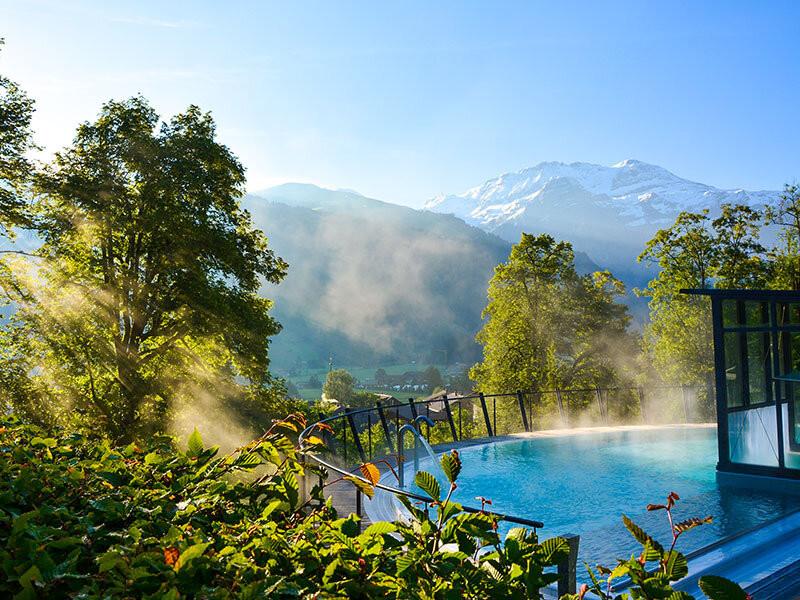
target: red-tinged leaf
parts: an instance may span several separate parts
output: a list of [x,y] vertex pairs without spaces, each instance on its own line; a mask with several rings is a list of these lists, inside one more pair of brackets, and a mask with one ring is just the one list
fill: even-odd
[[173,547],[168,547],[163,550],[165,564],[169,566],[173,566],[177,563],[180,553],[177,548]]
[[693,517],[677,523],[674,526],[675,532],[682,533],[689,530],[704,524],[712,523],[714,517],[708,516],[704,518]]

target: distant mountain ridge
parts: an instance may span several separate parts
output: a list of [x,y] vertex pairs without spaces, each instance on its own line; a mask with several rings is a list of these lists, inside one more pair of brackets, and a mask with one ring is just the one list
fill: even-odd
[[[248,195],[243,204],[251,212],[255,225],[265,231],[275,252],[290,264],[285,282],[265,288],[264,295],[275,300],[274,314],[285,328],[275,339],[270,354],[276,367],[283,370],[301,362],[324,366],[331,354],[337,364],[378,364],[383,361],[442,360],[470,363],[479,357],[479,348],[473,338],[481,324],[481,312],[485,305],[487,285],[497,264],[506,260],[512,244],[454,217],[382,202],[348,190],[330,190],[307,184],[286,184]],[[576,267],[583,273],[599,268],[585,254],[576,255]]]
[[707,207],[713,215],[723,203],[739,203],[760,207],[776,202],[780,191],[748,191],[740,189],[726,190],[684,179],[659,166],[632,159],[609,166],[578,162],[573,163],[547,162],[513,173],[507,173],[459,194],[441,195],[428,201],[423,208],[439,213],[452,214],[510,241],[515,241],[521,232],[547,232],[572,242],[577,249],[584,251],[601,265],[630,282],[640,283],[647,277],[642,267],[635,264],[636,257],[657,230],[671,224],[682,210],[697,211]]

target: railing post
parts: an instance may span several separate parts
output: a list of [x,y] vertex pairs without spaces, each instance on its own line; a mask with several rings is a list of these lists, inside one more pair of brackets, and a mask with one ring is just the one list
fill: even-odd
[[647,424],[647,417],[645,407],[645,400],[644,391],[641,386],[637,388],[641,416],[643,424]]
[[306,469],[306,456],[304,453],[300,453],[298,459],[298,463],[302,466],[303,470],[303,475],[298,477],[299,489],[299,496],[301,502],[305,502],[308,498],[308,494],[307,483],[308,473]]
[[343,446],[343,456],[345,464],[347,464],[347,428],[348,427],[343,424],[342,424]]
[[390,454],[394,454],[394,447],[388,426],[387,420],[385,415],[384,408],[379,400],[376,405],[384,433],[388,450]]
[[412,417],[412,421],[417,418],[418,414],[416,404],[415,406],[414,399],[409,397],[408,402]]
[[[425,404],[426,416],[429,421],[430,419],[430,404],[431,403],[427,402]],[[427,434],[426,439],[427,437],[428,442],[430,442],[430,426],[426,420],[426,430]]]
[[485,397],[483,392],[479,392],[479,397],[486,427],[488,437],[493,437],[493,431],[490,420],[486,403]]
[[567,558],[557,566],[558,579],[557,584],[557,589],[558,597],[568,594],[575,594],[577,590],[576,576],[577,574],[577,562],[580,537],[574,534],[567,534],[562,536],[567,542],[569,546],[569,553]]
[[603,406],[602,397],[602,392],[600,388],[596,386],[595,393],[599,412],[601,420],[603,421],[605,425],[608,425],[608,419],[607,414]]
[[363,510],[362,509],[362,494],[360,488],[356,487],[356,514],[359,518],[358,524],[359,532],[361,532],[362,528],[361,518]]
[[681,385],[683,405],[685,421],[685,423],[689,423],[689,416],[688,401],[687,397],[688,393],[688,389],[686,385]]
[[462,423],[462,416],[463,398],[460,398],[458,405],[458,434],[459,440],[463,440]]
[[568,419],[564,408],[561,390],[555,390],[556,395],[558,408],[562,424],[564,427],[568,427]]
[[400,488],[404,488],[404,466],[405,458],[404,454],[405,450],[403,446],[403,437],[399,427],[396,429],[397,441],[397,462],[398,480]]
[[529,425],[525,409],[524,402],[524,396],[522,390],[517,390],[516,393],[522,420],[522,423],[525,431],[528,432],[530,431]]
[[457,442],[459,438],[458,438],[449,401],[446,394],[444,395],[443,401],[451,432],[454,442]]
[[354,438],[354,442],[360,458],[362,463],[366,463],[366,456],[358,434],[357,428],[351,411],[348,408],[345,413],[351,430],[353,434]]
[[535,427],[533,413],[533,400],[534,394],[532,393],[527,394],[528,398],[528,403],[527,412],[529,420],[529,425],[531,430],[535,430]]
[[373,457],[373,452],[372,447],[373,449],[372,430],[372,424],[371,411],[367,412],[368,426],[367,424],[368,438],[368,452],[369,460],[371,461]]

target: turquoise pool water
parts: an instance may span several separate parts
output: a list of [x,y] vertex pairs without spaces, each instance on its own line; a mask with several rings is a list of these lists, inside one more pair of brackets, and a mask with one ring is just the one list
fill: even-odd
[[[581,534],[579,563],[615,565],[615,558],[637,551],[638,546],[621,523],[621,514],[626,514],[659,539],[666,540],[670,535],[664,512],[646,512],[647,503],[662,503],[671,490],[682,497],[675,510],[677,520],[698,516],[713,515],[714,523],[686,533],[681,539],[679,549],[687,553],[800,508],[800,498],[795,485],[785,482],[754,483],[752,478],[730,481],[730,476],[717,477],[716,429],[710,428],[668,427],[648,430],[628,430],[518,439],[465,448],[460,451],[463,463],[456,500],[476,506],[475,496],[483,496],[492,499],[494,511],[541,521],[546,525],[541,532],[542,538],[565,533]],[[420,468],[430,470],[430,460],[422,459]]]

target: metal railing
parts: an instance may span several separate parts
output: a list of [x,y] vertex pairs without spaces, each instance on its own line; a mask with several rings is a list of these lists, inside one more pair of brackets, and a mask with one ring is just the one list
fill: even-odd
[[[401,429],[410,424],[434,447],[444,444],[457,445],[490,440],[502,436],[553,428],[605,426],[636,422],[645,424],[688,423],[712,419],[714,403],[709,388],[697,386],[652,386],[647,388],[633,387],[538,390],[499,394],[443,394],[419,401],[396,402],[361,408],[346,408],[307,427],[300,435],[301,444],[312,433],[324,440],[328,453],[312,455],[313,459],[328,470],[343,476],[356,477],[377,489],[408,498],[423,505],[426,512],[433,502],[432,498],[380,481],[375,483],[364,478],[358,467],[364,463],[379,460],[399,469],[404,469]],[[566,535],[570,546],[570,557],[560,568],[559,594],[574,593],[576,564],[579,535]],[[483,512],[503,521],[536,529],[544,528],[543,522],[464,505],[465,512]],[[356,515],[363,516],[362,491],[353,485]]]

